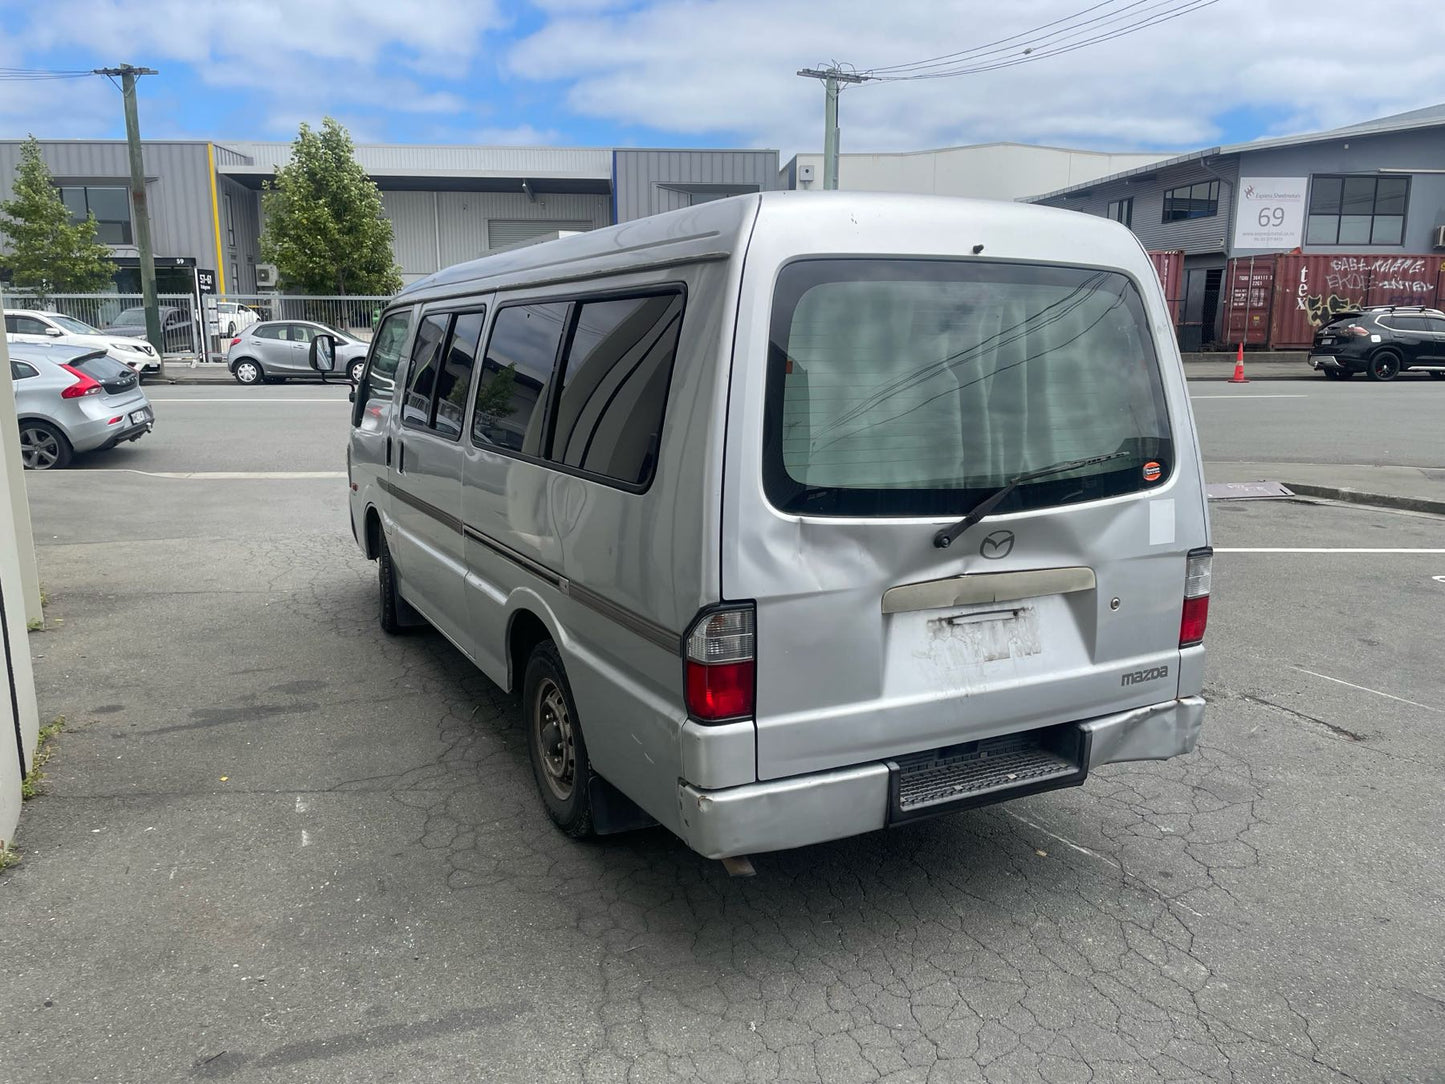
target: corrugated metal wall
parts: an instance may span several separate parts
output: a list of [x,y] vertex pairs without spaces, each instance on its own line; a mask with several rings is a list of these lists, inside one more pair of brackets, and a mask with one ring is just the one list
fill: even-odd
[[[214,230],[210,200],[210,173],[206,143],[147,142],[142,147],[154,250],[157,257],[193,257],[202,268],[214,264]],[[129,164],[124,141],[41,141],[42,154],[56,182],[129,186]],[[13,175],[20,161],[21,140],[0,141],[0,199],[11,199]],[[134,255],[133,245],[118,249],[122,255]]]
[[1238,160],[1236,156],[1210,163],[1221,178],[1218,213],[1212,217],[1172,222],[1162,222],[1164,191],[1185,185],[1217,179],[1196,162],[1160,171],[1155,179],[1127,184],[1122,181],[1095,185],[1085,199],[1054,197],[1040,203],[1102,217],[1111,201],[1133,198],[1132,230],[1149,250],[1181,250],[1188,254],[1223,253],[1232,235],[1235,192],[1238,174]]
[[534,200],[521,193],[382,191],[383,208],[394,230],[393,250],[407,282],[447,266],[486,255],[489,248],[488,223],[492,221],[565,223],[569,229],[595,229],[609,224],[610,202],[606,195],[542,193]]
[[779,157],[777,151],[721,150],[679,151],[667,150],[620,150],[614,152],[615,201],[617,222],[624,222],[689,205],[695,201],[688,195],[662,187],[669,184],[735,185],[737,192],[775,190],[779,185]]
[[[225,278],[227,290],[234,293],[251,293],[256,291],[255,266],[259,259],[260,212],[259,207],[259,194],[223,176],[217,179],[218,197],[221,201],[222,248],[225,258]],[[226,196],[229,196],[235,239],[232,246],[226,220]],[[238,271],[238,278],[232,279]]]

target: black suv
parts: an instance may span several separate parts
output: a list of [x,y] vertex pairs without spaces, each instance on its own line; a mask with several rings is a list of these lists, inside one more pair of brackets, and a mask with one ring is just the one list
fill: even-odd
[[1337,315],[1316,333],[1309,357],[1309,364],[1330,379],[1347,379],[1362,371],[1375,381],[1391,381],[1402,371],[1413,368],[1428,370],[1433,378],[1445,378],[1445,311],[1419,306],[1377,306]]

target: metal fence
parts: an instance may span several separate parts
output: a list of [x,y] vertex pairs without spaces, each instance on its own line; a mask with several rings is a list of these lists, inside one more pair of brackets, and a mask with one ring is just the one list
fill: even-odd
[[[215,295],[216,308],[215,335],[224,336],[241,330],[250,323],[257,321],[293,320],[320,323],[363,341],[370,339],[382,310],[390,299],[389,295],[303,296],[270,293],[266,294],[237,294]],[[205,300],[207,311],[212,307],[209,295]]]
[[[6,311],[29,309],[57,312],[75,319],[97,330],[144,336],[145,323],[142,294],[34,294],[6,292],[0,295],[0,303]],[[196,299],[190,294],[159,294],[165,357],[179,360],[194,359],[202,354],[201,330],[196,317]]]
[[[223,362],[231,338],[248,326],[259,321],[293,320],[320,323],[363,341],[369,341],[384,305],[391,299],[388,295],[300,296],[271,293],[253,294],[204,295],[201,300],[203,320],[197,320],[197,298],[186,294],[160,294],[165,357],[170,360]],[[143,299],[139,294],[32,294],[7,292],[0,295],[4,309],[38,309],[63,313],[99,330],[111,330],[120,321],[132,327],[144,328]]]

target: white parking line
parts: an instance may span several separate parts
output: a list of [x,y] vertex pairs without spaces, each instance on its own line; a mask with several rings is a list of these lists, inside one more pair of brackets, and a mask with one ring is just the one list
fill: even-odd
[[1297,666],[1291,666],[1295,670],[1358,690],[1363,691],[1384,697],[1429,711],[1440,713],[1440,708],[1430,706],[1367,687],[1359,685]]
[[1215,547],[1213,553],[1264,554],[1407,554],[1436,555],[1445,554],[1445,548],[1371,548],[1325,547],[1243,547],[1237,548]]
[[98,468],[70,473],[78,475],[101,473],[127,473],[162,479],[197,480],[312,479],[343,479],[347,477],[345,471],[298,471],[294,472],[240,471],[194,472],[156,472],[125,468]]
[[1191,400],[1213,399],[1246,400],[1269,399],[1293,399],[1310,397],[1303,394],[1255,394],[1241,393],[1237,395],[1230,394],[1222,395],[1190,395]]

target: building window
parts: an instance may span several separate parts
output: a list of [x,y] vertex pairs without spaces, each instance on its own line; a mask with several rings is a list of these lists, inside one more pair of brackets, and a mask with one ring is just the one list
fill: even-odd
[[228,246],[232,248],[236,247],[236,238],[232,205],[232,199],[230,193],[224,194],[225,217],[228,237]]
[[239,293],[243,292],[239,273],[239,264],[233,260],[230,265],[230,278],[228,282],[228,292],[233,293]]
[[1215,180],[1173,188],[1164,192],[1162,222],[1170,222],[1216,216],[1218,209],[1219,182]]
[[1134,198],[1128,198],[1109,202],[1106,216],[1128,227],[1132,227],[1132,218]]
[[1403,226],[1409,191],[1409,177],[1341,176],[1317,176],[1312,177],[1306,235],[1306,244],[1331,245],[1400,245],[1403,238]]
[[129,191],[124,187],[61,186],[59,190],[61,198],[70,212],[72,225],[84,221],[92,213],[97,221],[97,241],[112,245],[128,245],[133,243]]

